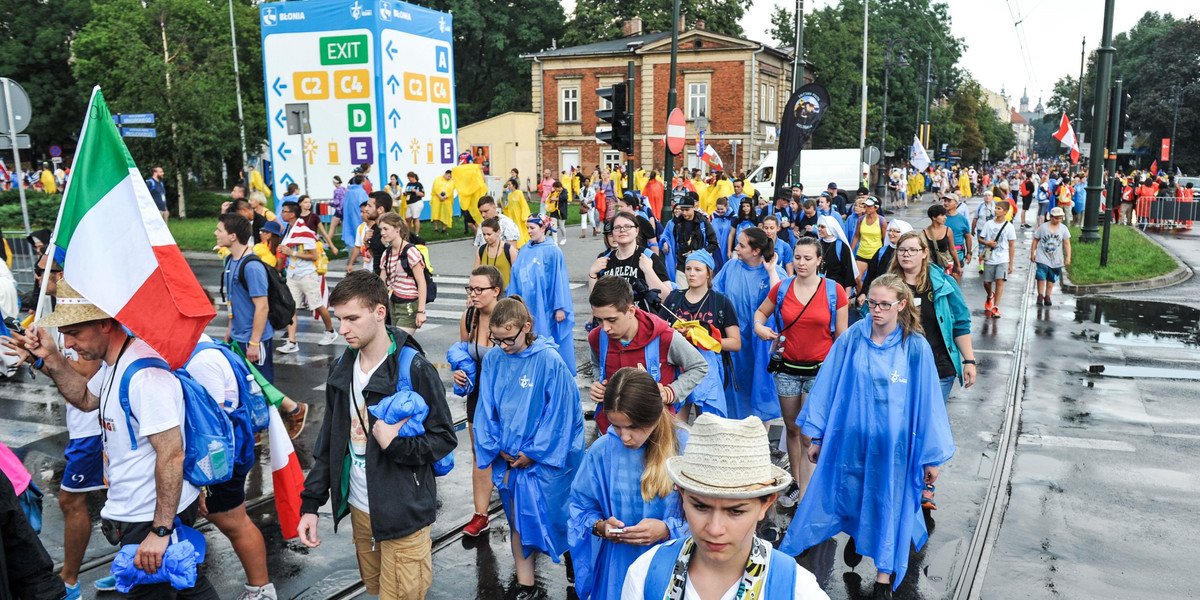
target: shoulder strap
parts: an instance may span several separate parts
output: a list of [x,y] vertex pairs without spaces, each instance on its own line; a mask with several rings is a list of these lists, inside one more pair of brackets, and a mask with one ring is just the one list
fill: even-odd
[[644,585],[644,600],[661,600],[665,595],[667,587],[671,580],[675,566],[687,538],[680,538],[660,544],[652,558]]
[[606,365],[609,343],[609,338],[605,331],[601,328],[598,341],[598,356],[599,380],[604,383],[607,379]]
[[119,386],[119,401],[126,418],[127,425],[132,451],[137,449],[136,435],[134,433],[132,423],[133,418],[129,398],[129,388],[132,377],[139,371],[145,368],[159,368],[170,372],[169,366],[163,359],[154,357],[146,357],[135,360],[126,367]]
[[239,280],[243,288],[248,291],[248,283],[245,274],[247,264],[251,262],[257,262],[261,263],[264,270],[264,275],[267,275],[266,270],[267,267],[255,253],[251,252],[241,259],[238,272]]
[[398,354],[397,387],[397,391],[413,391],[411,380],[411,366],[414,359],[418,355],[417,350],[407,345],[400,348]]
[[830,312],[830,331],[832,335],[836,330],[837,308],[837,284],[833,281],[827,278],[823,278]]
[[[662,372],[661,365],[661,335],[656,335],[644,348],[645,369],[653,378],[658,383],[661,379]],[[672,336],[674,330],[672,329]]]
[[511,265],[513,262],[511,255],[511,251],[512,247],[511,243],[505,241],[504,246],[504,254],[508,261],[511,267]]

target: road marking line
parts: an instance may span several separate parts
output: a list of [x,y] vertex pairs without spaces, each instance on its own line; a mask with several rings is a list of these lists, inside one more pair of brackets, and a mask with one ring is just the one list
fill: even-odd
[[1056,436],[1047,436],[1032,434],[1022,434],[1019,438],[1019,444],[1038,445],[1046,447],[1072,448],[1090,450],[1105,450],[1127,452],[1136,452],[1136,447],[1126,442],[1110,440]]

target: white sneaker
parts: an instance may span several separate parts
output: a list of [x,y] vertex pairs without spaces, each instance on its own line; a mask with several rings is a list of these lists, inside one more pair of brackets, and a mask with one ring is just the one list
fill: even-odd
[[298,352],[299,348],[298,344],[290,341],[284,344],[275,350],[280,353],[289,354]]
[[778,501],[781,507],[786,508],[794,507],[797,503],[800,495],[800,492],[797,484],[793,481],[778,498]]
[[277,600],[276,590],[271,582],[265,585],[258,587],[244,584],[244,590],[242,594],[238,596],[237,600]]
[[332,331],[326,331],[317,345],[325,346],[333,344],[337,340],[338,336],[336,332]]

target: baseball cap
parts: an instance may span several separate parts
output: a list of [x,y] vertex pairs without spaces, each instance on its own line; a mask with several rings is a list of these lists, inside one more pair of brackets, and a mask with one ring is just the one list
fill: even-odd
[[835,189],[838,187],[837,186],[836,182],[830,182],[827,187],[827,189]]
[[1053,207],[1049,213],[1051,217],[1065,217],[1065,212],[1062,207]]

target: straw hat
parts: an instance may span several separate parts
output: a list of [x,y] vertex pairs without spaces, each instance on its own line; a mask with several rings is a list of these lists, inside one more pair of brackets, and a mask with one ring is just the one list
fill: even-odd
[[56,294],[57,301],[55,310],[42,318],[35,324],[39,327],[61,327],[86,322],[112,318],[81,295],[67,283],[66,279],[60,279],[56,285],[57,289]]
[[757,416],[735,421],[706,413],[697,418],[691,428],[688,441],[683,455],[669,458],[666,464],[667,475],[681,488],[701,496],[734,499],[758,498],[780,491],[793,482],[789,473],[771,463],[768,437],[761,420]]

